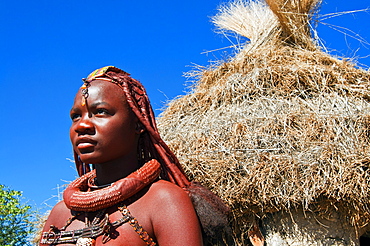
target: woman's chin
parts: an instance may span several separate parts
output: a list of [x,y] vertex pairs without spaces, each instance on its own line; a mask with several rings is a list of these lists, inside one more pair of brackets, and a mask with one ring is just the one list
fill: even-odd
[[95,164],[102,163],[102,162],[101,158],[100,158],[93,154],[95,153],[83,153],[79,154],[80,159],[83,163],[90,164]]

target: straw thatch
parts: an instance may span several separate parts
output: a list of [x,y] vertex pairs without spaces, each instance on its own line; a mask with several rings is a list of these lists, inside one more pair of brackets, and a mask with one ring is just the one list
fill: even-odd
[[370,108],[369,96],[370,72],[356,67],[351,61],[333,57],[323,52],[315,43],[310,34],[310,24],[319,2],[311,0],[270,1],[263,2],[251,1],[236,1],[220,7],[220,13],[212,19],[220,32],[227,33],[231,31],[250,39],[247,43],[236,51],[235,56],[226,61],[189,73],[197,81],[189,93],[171,101],[158,120],[162,136],[178,156],[191,178],[201,182],[215,192],[232,208],[236,226],[235,233],[239,235],[245,233],[252,215],[262,218],[269,213],[297,208],[313,211],[324,218],[332,207],[343,214],[349,224],[357,229],[369,224],[370,192],[369,188],[370,172],[369,138]]

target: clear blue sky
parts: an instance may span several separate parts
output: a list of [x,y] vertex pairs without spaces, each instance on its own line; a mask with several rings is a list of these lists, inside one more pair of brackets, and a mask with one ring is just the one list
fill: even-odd
[[[92,70],[107,65],[114,65],[125,70],[145,85],[157,115],[163,106],[165,101],[183,93],[186,81],[182,72],[190,71],[192,64],[207,65],[210,61],[223,57],[223,52],[201,54],[202,52],[221,48],[231,45],[227,39],[213,32],[214,28],[209,18],[217,13],[217,7],[224,1],[216,0],[154,1],[95,1],[46,0],[24,1],[1,1],[0,30],[0,102],[2,107],[0,149],[0,183],[22,192],[31,205],[44,210],[55,203],[56,187],[73,180],[76,176],[73,163],[67,159],[73,159],[68,132],[70,123],[69,112],[75,93],[81,84],[81,78],[86,77]],[[369,57],[369,47],[324,25],[319,23],[318,30],[327,47],[346,57]],[[350,29],[370,42],[370,11],[325,20],[325,22]],[[321,14],[350,10],[364,9],[370,6],[369,1],[359,0],[346,1],[326,0],[322,6]],[[358,59],[366,66],[370,66],[370,57]]]

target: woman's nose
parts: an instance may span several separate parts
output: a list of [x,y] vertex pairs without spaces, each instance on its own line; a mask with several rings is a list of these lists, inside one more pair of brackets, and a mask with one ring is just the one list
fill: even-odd
[[94,133],[94,126],[91,120],[91,116],[90,118],[87,114],[86,116],[83,116],[78,122],[76,126],[75,131],[80,134],[90,134]]

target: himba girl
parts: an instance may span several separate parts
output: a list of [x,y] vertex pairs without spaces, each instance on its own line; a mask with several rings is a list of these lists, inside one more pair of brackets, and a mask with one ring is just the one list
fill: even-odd
[[74,152],[77,170],[80,177],[71,183],[64,192],[62,201],[53,208],[43,228],[40,245],[113,245],[148,245],[195,246],[215,240],[215,236],[226,231],[228,209],[217,196],[197,183],[189,182],[176,157],[163,141],[158,133],[153,112],[145,91],[141,83],[134,79],[127,73],[113,66],[108,66],[94,71],[84,81],[75,98],[70,114],[71,120],[70,137]]

